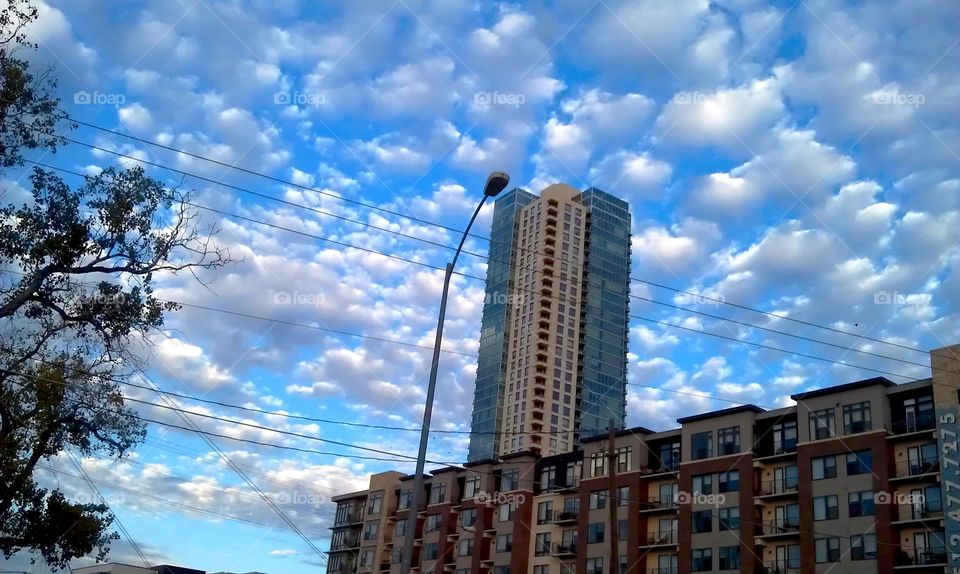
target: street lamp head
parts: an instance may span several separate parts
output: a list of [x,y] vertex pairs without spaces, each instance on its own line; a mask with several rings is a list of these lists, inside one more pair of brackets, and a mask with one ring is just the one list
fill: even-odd
[[489,175],[484,188],[484,195],[488,197],[495,197],[508,185],[510,178],[507,173],[495,171]]

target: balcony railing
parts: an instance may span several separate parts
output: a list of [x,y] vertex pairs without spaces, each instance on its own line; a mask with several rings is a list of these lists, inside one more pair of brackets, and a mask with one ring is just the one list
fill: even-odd
[[798,478],[793,478],[784,477],[778,479],[763,481],[760,484],[757,496],[770,496],[774,495],[796,493],[798,490]]
[[568,510],[564,510],[554,515],[553,522],[558,524],[578,521],[579,516],[579,511]]
[[899,520],[919,520],[942,516],[943,512],[940,500],[931,500],[921,504],[907,504],[899,505],[898,514]]
[[801,570],[799,561],[782,560],[763,563],[762,574],[799,574]]
[[903,548],[895,553],[895,566],[925,566],[947,564],[947,553],[946,549],[940,548],[918,549],[908,548]]
[[355,537],[349,537],[343,539],[337,543],[331,545],[331,551],[337,551],[355,548],[359,547],[360,536]]
[[667,530],[665,531],[658,531],[652,532],[647,535],[647,545],[678,544],[678,530]]
[[917,476],[931,473],[938,472],[940,468],[940,462],[938,457],[927,457],[916,460],[898,462],[896,465],[896,477],[899,478]]
[[899,420],[893,422],[892,427],[893,434],[903,434],[934,429],[936,426],[936,417],[934,412],[918,414],[917,416]]
[[756,536],[769,536],[793,534],[799,532],[799,519],[795,522],[790,520],[775,520],[771,521],[765,521],[758,525]]
[[575,541],[567,544],[555,544],[553,550],[553,556],[560,557],[569,557],[576,556],[577,552],[577,545]]
[[649,510],[670,509],[677,508],[678,504],[675,497],[668,497],[666,498],[654,498],[648,499],[645,503],[641,503],[641,510]]
[[665,462],[652,461],[650,466],[644,467],[640,470],[648,474],[653,474],[671,472],[677,472],[679,469],[679,461],[673,460],[669,460]]

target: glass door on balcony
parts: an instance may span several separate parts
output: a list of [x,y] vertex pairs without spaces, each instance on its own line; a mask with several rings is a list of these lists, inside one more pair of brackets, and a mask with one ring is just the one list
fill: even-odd
[[927,444],[923,445],[908,447],[909,475],[913,475],[922,474],[932,469],[938,458],[937,448],[937,444]]
[[663,542],[669,543],[673,543],[677,541],[678,522],[678,518],[663,518],[659,520],[658,527],[659,530],[658,539]]
[[774,469],[774,483],[771,493],[778,494],[795,490],[798,485],[798,467],[795,465],[779,467]]
[[791,570],[800,569],[800,551],[801,547],[797,544],[783,546],[777,546],[775,549],[775,555],[776,559],[775,564],[775,572],[780,572],[785,573]]
[[785,530],[795,529],[799,527],[800,517],[800,511],[799,504],[792,504],[788,505],[775,507],[775,525],[778,529]]
[[678,555],[661,555],[658,559],[658,574],[675,574],[679,572],[678,563]]

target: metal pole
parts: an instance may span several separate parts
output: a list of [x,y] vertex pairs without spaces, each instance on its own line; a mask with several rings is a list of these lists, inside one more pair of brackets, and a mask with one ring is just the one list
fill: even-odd
[[619,498],[617,488],[617,458],[615,442],[616,434],[615,421],[611,418],[609,423],[608,444],[609,476],[609,493],[607,499],[609,505],[610,537],[610,549],[611,555],[610,574],[620,574],[618,529],[619,525],[618,512]]
[[429,433],[436,387],[446,307],[450,282],[455,264],[471,227],[487,198],[486,194],[478,205],[461,239],[452,261],[446,266],[431,365],[418,452],[405,534],[401,565],[401,574],[410,574],[412,567],[412,558],[417,529],[418,515],[425,489],[423,476],[428,445]]

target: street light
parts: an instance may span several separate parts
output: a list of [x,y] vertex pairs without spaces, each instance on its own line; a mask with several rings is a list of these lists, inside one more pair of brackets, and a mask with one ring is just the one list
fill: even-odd
[[410,504],[404,542],[401,567],[401,574],[409,574],[412,566],[412,558],[419,508],[424,491],[424,470],[437,377],[443,329],[449,286],[453,270],[469,232],[482,207],[488,198],[496,197],[509,184],[509,175],[503,172],[493,172],[488,176],[483,193],[483,197],[477,206],[462,236],[452,259],[446,266],[438,319],[430,374],[429,378],[413,487],[410,498]]

